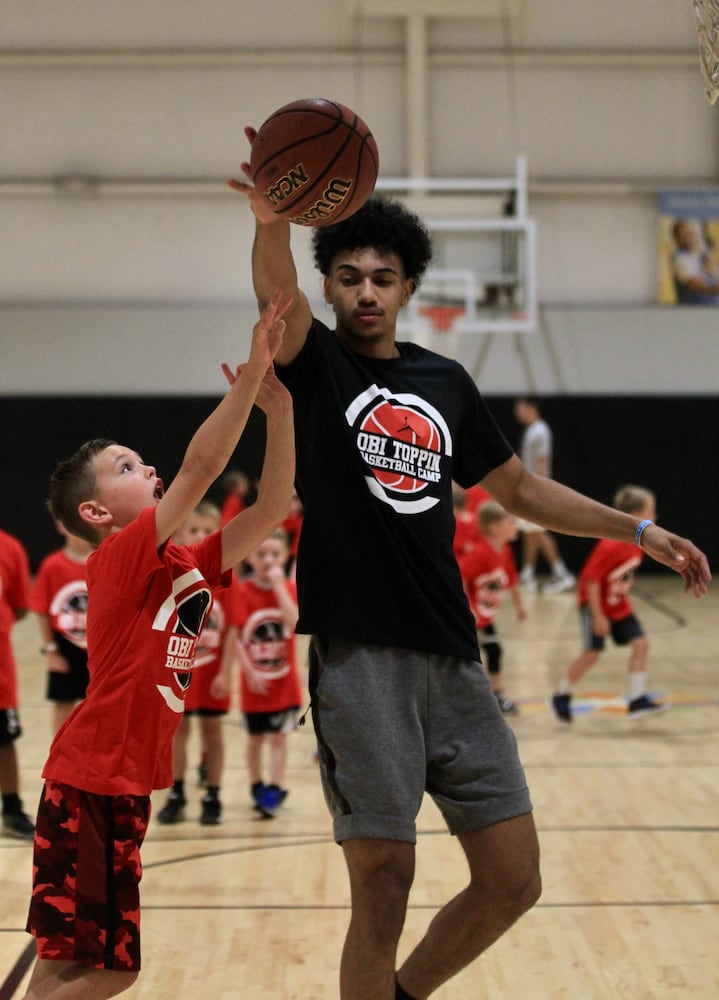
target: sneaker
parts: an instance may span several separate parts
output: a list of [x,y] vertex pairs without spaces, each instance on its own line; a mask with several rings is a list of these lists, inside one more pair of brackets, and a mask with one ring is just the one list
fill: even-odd
[[184,810],[186,803],[185,797],[172,790],[165,805],[158,814],[157,818],[159,823],[167,825],[180,822],[185,819]]
[[198,771],[198,788],[205,787],[207,783],[208,771],[206,762],[203,760],[201,760],[198,766],[197,773]]
[[535,593],[538,588],[537,581],[534,575],[529,575],[521,574],[519,583],[522,588],[529,593]]
[[629,703],[627,711],[629,718],[639,718],[661,714],[669,710],[670,706],[660,702],[653,701],[649,695],[643,695],[633,700]]
[[556,717],[560,721],[564,723],[572,723],[571,700],[571,695],[567,694],[554,694],[550,703]]
[[503,714],[515,716],[519,714],[519,709],[515,702],[508,698],[501,692],[494,692],[496,698],[500,709]]
[[259,810],[264,818],[274,818],[280,806],[281,806],[288,794],[287,790],[282,789],[275,785],[270,785],[265,787],[259,803]]
[[570,589],[574,587],[576,583],[576,578],[572,574],[568,572],[558,576],[553,576],[542,586],[542,593],[549,595],[559,593]]
[[267,786],[261,781],[251,786],[251,794],[253,801],[253,809],[256,811],[261,811],[261,802]]
[[217,796],[208,794],[203,797],[201,805],[201,810],[200,823],[204,825],[217,825],[221,823],[221,818],[222,808],[220,800]]
[[4,833],[10,836],[22,839],[33,839],[35,829],[34,825],[27,815],[21,809],[10,813],[3,813],[2,818],[2,828]]

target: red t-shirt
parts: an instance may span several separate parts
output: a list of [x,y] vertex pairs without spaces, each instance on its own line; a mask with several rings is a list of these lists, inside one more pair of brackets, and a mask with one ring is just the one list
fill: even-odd
[[[302,702],[302,691],[296,661],[296,643],[294,633],[286,631],[273,589],[260,588],[253,580],[249,579],[240,584],[241,629],[239,641],[253,666],[270,682],[268,693],[260,695],[250,689],[244,670],[241,671],[241,707],[244,712],[276,712],[300,706]],[[295,584],[287,580],[286,586],[294,601],[297,600]]]
[[498,552],[485,537],[481,537],[475,548],[459,560],[460,571],[466,588],[470,604],[478,628],[483,628],[491,623],[509,588],[517,585],[518,575],[512,548],[507,544]]
[[290,555],[296,557],[298,552],[299,542],[303,519],[303,513],[299,512],[288,514],[288,517],[283,521],[282,526],[288,537]]
[[466,506],[466,510],[475,515],[478,508],[485,502],[494,499],[481,485],[477,484],[465,490]]
[[171,539],[158,549],[156,545],[155,508],[148,508],[131,524],[104,540],[87,562],[88,604],[87,636],[90,679],[87,694],[55,736],[42,776],[100,795],[148,795],[152,789],[172,785],[172,739],[184,713],[184,697],[193,671],[197,640],[212,602],[212,588],[231,579],[221,572],[221,537],[218,532],[193,546],[177,546]]
[[453,540],[453,550],[456,558],[459,559],[473,549],[481,539],[481,535],[477,524],[476,515],[465,510],[459,514],[455,516],[455,530]]
[[230,493],[224,499],[221,506],[221,525],[224,526],[229,523],[232,519],[245,509],[245,504],[242,497],[234,493]]
[[29,606],[30,592],[29,564],[27,554],[19,540],[0,529],[0,709],[18,709],[18,699],[16,667],[11,639],[11,633],[16,620],[17,612],[26,610]]
[[580,573],[578,591],[578,600],[580,605],[587,604],[587,581],[593,581],[599,584],[603,612],[610,620],[617,621],[625,618],[633,612],[633,606],[628,596],[635,582],[634,572],[643,559],[642,549],[632,543],[609,540],[600,540],[592,550]]
[[210,694],[211,685],[221,666],[227,630],[233,626],[239,626],[239,581],[233,572],[229,587],[214,588],[212,607],[199,638],[195,660],[195,671],[185,699],[185,711],[207,710],[228,712],[231,702],[231,696],[219,700]]
[[51,629],[61,635],[74,645],[83,650],[87,648],[86,631],[87,596],[87,582],[86,563],[78,562],[69,557],[63,548],[49,554],[39,566],[30,598],[30,608],[35,613],[49,616]]

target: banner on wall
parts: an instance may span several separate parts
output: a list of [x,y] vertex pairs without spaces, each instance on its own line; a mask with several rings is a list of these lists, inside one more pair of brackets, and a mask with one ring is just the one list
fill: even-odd
[[658,193],[659,216],[659,300],[660,304],[697,305],[719,305],[719,189],[694,190],[666,190]]

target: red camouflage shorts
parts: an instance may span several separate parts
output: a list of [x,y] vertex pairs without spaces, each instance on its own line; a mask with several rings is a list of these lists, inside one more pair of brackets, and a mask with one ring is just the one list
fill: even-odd
[[33,892],[26,929],[36,938],[38,958],[75,961],[88,966],[118,971],[137,971],[140,967],[140,917],[139,884],[142,874],[140,850],[147,828],[150,806],[149,796],[108,796],[92,794],[48,779],[40,800],[34,842]]

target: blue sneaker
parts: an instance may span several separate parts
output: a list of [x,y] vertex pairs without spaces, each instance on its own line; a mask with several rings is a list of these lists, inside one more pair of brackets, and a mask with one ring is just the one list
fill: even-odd
[[275,785],[267,785],[264,789],[259,802],[259,810],[264,818],[274,818],[280,806],[281,806],[288,794],[287,790],[282,789]]

